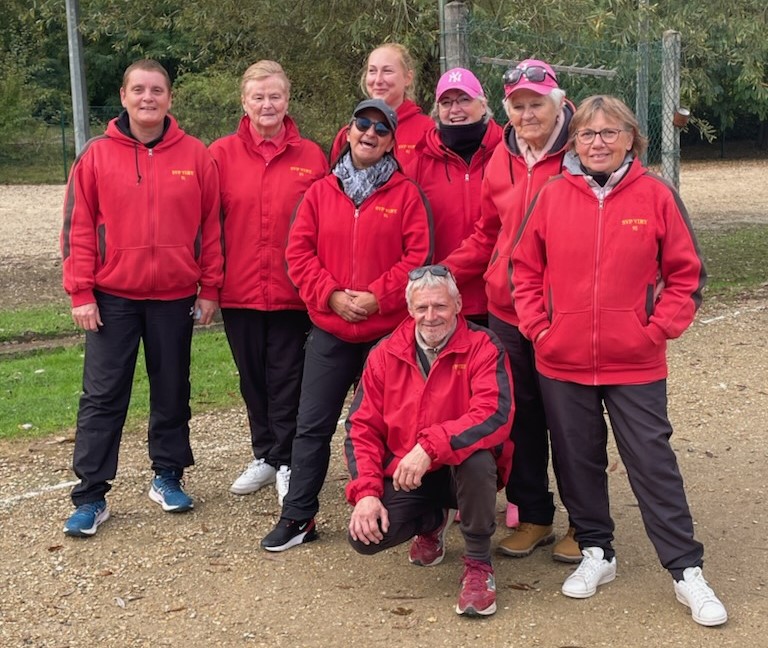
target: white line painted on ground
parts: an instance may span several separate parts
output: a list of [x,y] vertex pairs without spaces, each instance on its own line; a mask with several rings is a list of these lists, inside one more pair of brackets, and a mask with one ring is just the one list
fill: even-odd
[[709,324],[721,321],[730,318],[736,318],[744,314],[749,313],[764,311],[768,307],[764,306],[759,306],[754,308],[743,310],[738,310],[731,313],[710,318],[700,320],[700,324]]
[[23,500],[39,496],[49,492],[70,488],[79,483],[79,480],[75,480],[42,487],[38,489],[24,493],[8,498],[0,500],[0,506],[8,506]]

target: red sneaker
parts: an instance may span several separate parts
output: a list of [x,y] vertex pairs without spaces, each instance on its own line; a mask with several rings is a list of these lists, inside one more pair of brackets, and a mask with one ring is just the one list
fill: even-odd
[[494,572],[491,564],[464,557],[465,568],[460,582],[461,586],[456,609],[457,614],[469,616],[486,616],[494,614],[496,610],[496,590]]
[[411,544],[409,551],[409,562],[415,565],[427,567],[439,564],[443,559],[445,555],[445,535],[456,514],[456,509],[447,509],[442,523],[433,531],[427,534],[415,536]]

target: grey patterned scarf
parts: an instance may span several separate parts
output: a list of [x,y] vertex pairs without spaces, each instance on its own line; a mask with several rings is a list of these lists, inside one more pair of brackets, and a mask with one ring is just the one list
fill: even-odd
[[397,169],[397,162],[391,155],[387,154],[380,160],[370,167],[359,169],[353,166],[350,152],[347,152],[338,162],[332,172],[341,181],[344,191],[357,207],[378,188],[386,183]]

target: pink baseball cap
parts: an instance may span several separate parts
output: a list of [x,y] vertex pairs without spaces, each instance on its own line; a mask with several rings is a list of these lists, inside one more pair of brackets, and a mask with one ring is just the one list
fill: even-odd
[[543,61],[535,59],[527,59],[522,61],[514,68],[508,69],[503,78],[506,99],[514,92],[521,89],[527,89],[541,95],[548,95],[554,89],[559,87],[555,71],[550,65]]
[[441,97],[446,91],[454,89],[461,90],[473,99],[484,95],[483,89],[480,83],[474,74],[470,71],[464,68],[457,67],[446,71],[439,79],[436,90],[436,100],[440,100]]

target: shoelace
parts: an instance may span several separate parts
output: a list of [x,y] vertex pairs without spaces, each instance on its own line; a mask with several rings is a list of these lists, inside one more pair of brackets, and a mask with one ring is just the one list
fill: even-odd
[[591,580],[601,567],[605,559],[600,559],[587,555],[581,562],[573,575],[576,576],[580,576]]
[[473,561],[465,560],[465,564],[464,571],[462,575],[461,582],[470,583],[475,584],[480,587],[486,587],[488,577],[492,572],[491,566],[480,561]]
[[82,513],[94,514],[98,514],[101,509],[101,505],[96,502],[91,502],[86,504],[85,504],[78,507]]
[[683,581],[688,585],[687,590],[688,594],[693,598],[696,605],[699,609],[707,603],[714,602],[718,600],[713,591],[709,586],[707,582],[704,578],[702,572],[699,570],[691,581]]
[[182,486],[181,481],[170,477],[161,477],[157,486],[157,489],[163,492],[177,492],[182,490]]

